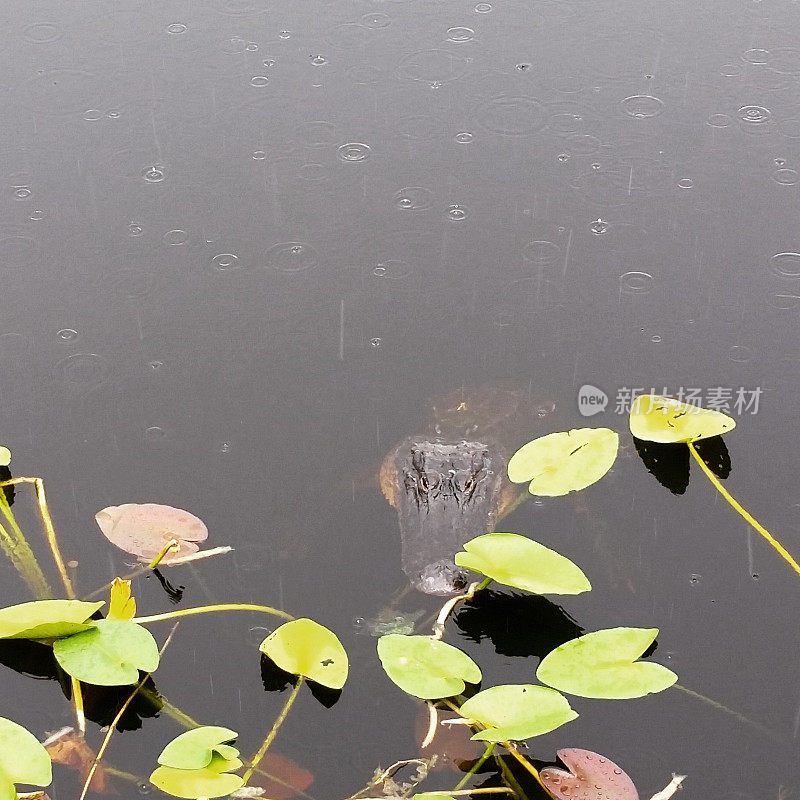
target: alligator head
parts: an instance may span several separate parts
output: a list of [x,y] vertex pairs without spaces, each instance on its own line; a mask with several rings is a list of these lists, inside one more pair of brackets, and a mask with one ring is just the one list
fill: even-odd
[[402,540],[402,565],[413,586],[424,593],[442,595],[452,594],[466,587],[470,574],[455,565],[453,557],[467,541],[493,529],[501,498],[507,455],[504,449],[491,441],[452,441],[440,438],[409,437],[399,443],[385,458],[381,468],[381,487],[387,500],[396,508]]

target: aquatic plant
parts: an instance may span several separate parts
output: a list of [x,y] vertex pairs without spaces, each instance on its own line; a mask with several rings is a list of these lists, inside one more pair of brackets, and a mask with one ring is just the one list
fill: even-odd
[[728,492],[697,451],[695,443],[701,440],[723,435],[735,429],[735,420],[721,412],[692,405],[664,396],[648,394],[637,397],[632,404],[629,419],[630,432],[637,439],[671,445],[686,445],[691,455],[706,476],[734,510],[771,545],[799,576],[800,565],[779,541],[762,525]]
[[[40,478],[16,478],[0,483],[0,488],[24,484],[33,485],[48,544],[66,596],[57,599],[15,518],[6,495],[0,492],[0,508],[9,528],[0,525],[0,543],[36,600],[0,609],[0,639],[30,641],[50,648],[56,663],[69,677],[78,730],[49,743],[69,750],[84,779],[82,800],[97,774],[119,720],[137,695],[153,696],[147,682],[158,667],[173,633],[159,646],[146,626],[189,616],[240,611],[267,613],[283,622],[260,643],[260,654],[293,678],[293,687],[265,738],[251,758],[242,759],[233,728],[201,725],[173,706],[163,706],[189,729],[163,747],[149,781],[167,794],[184,798],[257,795],[256,776],[303,686],[307,681],[337,693],[347,684],[349,659],[337,635],[318,623],[269,606],[230,602],[138,616],[129,576],[107,583],[108,611],[102,618],[103,601],[78,600],[59,549]],[[572,749],[558,751],[567,773],[548,767],[539,772],[519,750],[518,743],[558,728],[579,716],[565,695],[593,698],[630,698],[664,690],[677,680],[673,672],[656,663],[638,660],[654,641],[658,630],[621,627],[587,633],[555,647],[539,662],[535,683],[494,685],[475,692],[483,677],[480,667],[466,653],[442,640],[448,618],[460,604],[472,601],[493,582],[538,595],[577,595],[591,591],[589,579],[577,565],[556,551],[517,533],[491,532],[471,539],[455,557],[456,565],[484,576],[464,593],[444,602],[430,636],[393,633],[378,639],[378,656],[388,677],[405,692],[428,703],[430,718],[428,741],[437,729],[439,708],[448,708],[458,716],[449,722],[469,726],[473,740],[485,743],[485,752],[451,791],[413,794],[429,768],[430,760],[401,761],[377,773],[367,788],[380,786],[384,797],[457,797],[474,791],[525,794],[495,749],[500,747],[554,797],[566,796],[570,782],[590,773],[583,752]],[[529,484],[528,492],[552,497],[578,491],[600,480],[615,462],[620,436],[612,430],[586,428],[550,434],[527,444],[508,463],[509,478]],[[188,512],[159,504],[123,504],[98,511],[97,523],[112,544],[149,561],[133,574],[195,558],[228,551],[226,547],[195,553],[208,534],[204,524]],[[16,783],[48,785],[51,759],[33,735],[8,720],[0,720],[0,800],[16,800]],[[122,687],[129,694],[112,721],[96,755],[85,743],[84,691],[91,686]],[[496,759],[506,787],[470,791],[463,787],[489,757]],[[395,767],[416,764],[418,774],[402,784],[394,780]],[[591,778],[610,792],[625,781],[595,773]],[[20,773],[4,752],[33,765]],[[667,788],[658,800],[665,800],[674,789]],[[7,457],[0,447],[0,463]]]

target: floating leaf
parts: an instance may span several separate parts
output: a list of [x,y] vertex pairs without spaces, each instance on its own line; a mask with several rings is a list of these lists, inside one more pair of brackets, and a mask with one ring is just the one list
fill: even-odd
[[546,496],[559,496],[585,488],[602,478],[614,463],[617,455],[619,438],[617,433],[607,428],[584,428],[549,434],[527,443],[514,454],[508,464],[508,476],[511,481],[517,483],[530,481],[529,490],[531,494]]
[[136,602],[131,593],[131,581],[116,577],[112,583],[110,594],[110,598],[108,616],[109,619],[115,619],[130,620],[135,616],[136,610]]
[[266,655],[281,669],[292,674],[305,677],[331,689],[341,689],[346,682],[349,668],[347,655],[339,639],[329,629],[307,618],[301,618],[283,624],[270,634],[260,645],[260,651]]
[[612,761],[594,752],[577,748],[566,748],[558,751],[558,757],[566,766],[569,772],[556,767],[546,767],[540,770],[540,778],[552,795],[567,800],[580,796],[589,800],[606,800],[610,797],[616,800],[639,800],[638,792],[630,777]]
[[104,619],[96,621],[96,628],[56,641],[53,646],[54,655],[61,666],[69,675],[90,684],[110,686],[132,684],[138,680],[138,671],[152,672],[157,668],[159,661],[158,647],[152,635],[142,626],[127,620]]
[[658,629],[645,629],[620,627],[589,633],[565,643],[549,653],[541,662],[536,673],[539,680],[566,693],[591,698],[623,699],[639,697],[664,690],[676,682],[677,676],[667,668],[655,663],[636,661],[657,637]]
[[215,753],[226,759],[233,759],[238,757],[239,753],[236,748],[225,746],[224,743],[229,742],[237,738],[238,734],[230,729],[218,726],[203,726],[188,731],[178,736],[165,746],[158,758],[158,764],[179,769],[197,769],[206,767],[210,764]]
[[52,769],[50,757],[44,747],[34,735],[18,724],[5,718],[0,718],[0,785],[0,796],[8,792],[9,784],[13,791],[12,798],[17,796],[13,785],[19,783],[46,786],[50,784],[52,779]]
[[172,539],[178,541],[180,549],[171,551],[163,558],[164,562],[199,551],[196,543],[207,540],[208,531],[202,520],[187,511],[165,505],[146,503],[142,504],[126,504],[104,508],[95,515],[96,522],[104,536],[113,544],[124,551],[146,560],[154,559]]
[[455,563],[459,566],[476,571],[503,584],[538,594],[576,594],[591,590],[591,586],[584,573],[572,561],[539,543],[519,534],[492,532],[475,538],[463,545],[465,552],[455,553]]
[[663,396],[647,394],[638,396],[632,403],[629,421],[631,433],[638,439],[662,443],[685,443],[720,435],[733,429],[736,424],[734,419],[718,411],[706,409]]
[[487,728],[473,735],[472,739],[477,741],[496,742],[522,740],[549,732],[579,716],[560,693],[550,688],[529,684],[494,686],[480,692],[461,705],[460,713],[463,717],[479,723]]
[[377,645],[378,654],[384,670],[392,681],[407,693],[423,699],[436,699],[453,696],[464,691],[466,683],[477,684],[482,679],[480,668],[466,653],[446,643],[427,636],[416,636],[397,634],[391,634],[379,638]]
[[10,449],[4,446],[0,446],[0,466],[5,467],[9,466],[12,456]]
[[229,769],[236,769],[242,766],[241,759],[229,760],[215,754],[208,766],[200,769],[181,769],[165,766],[158,767],[150,776],[150,780],[156,787],[173,796],[193,800],[202,797],[223,797],[242,787],[245,783],[241,776],[229,773]]
[[102,601],[92,602],[53,599],[28,602],[0,609],[0,639],[24,638],[29,639],[42,639],[63,637],[91,629],[95,623],[86,621],[104,604]]

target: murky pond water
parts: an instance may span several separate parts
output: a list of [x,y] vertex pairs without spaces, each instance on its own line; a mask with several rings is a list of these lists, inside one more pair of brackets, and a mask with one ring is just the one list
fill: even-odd
[[[675,671],[683,688],[629,702],[572,699],[579,719],[528,744],[531,757],[552,762],[561,746],[595,749],[623,766],[647,798],[678,772],[687,774],[686,791],[703,800],[787,799],[800,793],[799,579],[720,498],[695,467],[685,494],[671,494],[646,471],[626,431],[631,392],[655,390],[728,407],[738,426],[726,439],[733,468],[726,485],[793,553],[800,553],[800,497],[797,493],[800,315],[800,5],[792,0],[509,2],[394,0],[102,2],[5,1],[0,79],[0,275],[0,432],[13,453],[13,474],[43,476],[65,559],[75,559],[79,595],[130,569],[94,527],[94,514],[105,506],[148,501],[188,509],[208,524],[210,546],[232,545],[230,555],[165,572],[187,607],[208,602],[260,602],[316,619],[338,633],[351,658],[351,679],[330,709],[304,691],[271,748],[313,774],[312,798],[346,798],[366,783],[377,766],[420,755],[419,708],[382,674],[368,627],[406,584],[397,515],[377,488],[380,463],[399,441],[427,430],[430,399],[509,380],[554,409],[537,432],[600,424],[622,432],[622,454],[611,474],[579,496],[525,502],[501,523],[574,559],[592,579],[593,592],[531,609],[543,625],[542,641],[474,635],[483,611],[462,612],[446,637],[482,663],[484,684],[535,681],[536,647],[566,624],[569,634],[623,625],[661,629],[653,659]],[[257,647],[275,622],[243,613],[183,620],[155,676],[158,691],[197,721],[234,728],[243,753],[255,752],[287,696],[263,690]],[[0,711],[42,737],[74,720],[58,685],[2,668]],[[164,713],[112,738],[107,763],[145,779],[180,724]],[[49,563],[29,487],[18,487],[15,509],[42,564]],[[174,607],[155,577],[134,583],[141,614]],[[400,622],[434,613],[438,600],[413,591],[401,597]],[[29,599],[11,564],[1,563],[3,606]],[[52,800],[77,796],[76,771],[57,768]],[[510,630],[523,611],[500,597],[489,616]],[[451,767],[433,774],[424,788],[453,788],[460,774]],[[577,402],[584,385],[605,409]],[[117,778],[120,794],[135,797],[137,788]],[[91,721],[88,740],[96,748],[103,735]],[[151,626],[160,642],[169,626]]]

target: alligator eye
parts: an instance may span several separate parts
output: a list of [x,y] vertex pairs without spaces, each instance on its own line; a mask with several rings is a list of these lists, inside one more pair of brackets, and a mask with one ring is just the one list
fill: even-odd
[[420,491],[425,494],[429,493],[430,485],[429,480],[425,474],[420,474],[418,480],[418,486]]
[[463,489],[464,493],[468,493],[472,492],[476,485],[475,477],[469,476],[465,481]]

